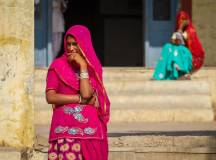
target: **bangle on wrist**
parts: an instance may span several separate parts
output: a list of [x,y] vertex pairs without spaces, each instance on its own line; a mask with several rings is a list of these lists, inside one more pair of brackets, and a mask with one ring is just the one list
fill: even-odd
[[80,93],[79,98],[79,102],[77,103],[82,104],[86,104],[87,102],[87,100],[82,97]]
[[80,104],[82,102],[82,98],[80,94],[79,96],[79,100],[78,103]]
[[80,74],[80,79],[88,79],[89,77],[89,75],[87,71],[81,71]]

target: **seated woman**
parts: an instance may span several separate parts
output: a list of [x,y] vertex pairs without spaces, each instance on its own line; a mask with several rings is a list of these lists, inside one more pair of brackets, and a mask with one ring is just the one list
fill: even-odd
[[171,38],[171,43],[168,43],[163,46],[160,59],[158,61],[153,75],[153,79],[156,80],[176,80],[180,78],[184,77],[184,79],[190,79],[190,74],[189,74],[192,68],[192,56],[190,50],[184,46],[184,39],[182,34],[178,32],[174,32]]
[[195,28],[189,16],[186,12],[182,11],[180,11],[177,16],[176,25],[176,30],[177,32],[181,32],[183,34],[185,41],[185,45],[190,51],[192,55],[192,67],[191,74],[195,73],[197,71],[202,67],[204,63],[205,53],[201,43],[198,36]]

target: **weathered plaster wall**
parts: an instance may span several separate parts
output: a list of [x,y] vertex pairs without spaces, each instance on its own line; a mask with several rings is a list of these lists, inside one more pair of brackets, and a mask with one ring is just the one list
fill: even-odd
[[204,49],[206,53],[205,64],[205,66],[216,66],[216,47],[215,43],[216,37],[216,19],[215,15],[216,11],[216,1],[214,0],[193,0],[192,3],[192,15],[194,24],[197,30],[197,32],[203,45]]
[[34,0],[0,0],[0,61],[1,59],[0,68],[0,146],[11,146],[19,148],[26,147],[31,147],[33,144],[34,133],[33,118],[33,100],[32,95],[34,64],[34,51],[33,53],[34,41],[33,37],[34,35]]

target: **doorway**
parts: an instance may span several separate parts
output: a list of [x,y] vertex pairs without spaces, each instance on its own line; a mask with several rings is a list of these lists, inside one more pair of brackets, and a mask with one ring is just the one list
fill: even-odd
[[[92,1],[80,0],[78,1],[74,0],[70,0],[68,4],[68,9],[64,14],[66,26],[66,30],[71,26],[77,24],[81,24],[86,26],[90,29],[92,36],[93,44],[96,51],[98,57],[103,65],[104,66],[143,66],[143,41],[142,4],[142,0],[96,0]],[[63,49],[63,43],[62,45],[62,51]]]
[[176,14],[178,10],[179,6],[179,0],[144,0],[145,2],[145,32],[145,66],[148,67],[153,67],[155,66],[157,61],[160,56],[161,49],[164,44],[170,41],[170,38],[175,28]]

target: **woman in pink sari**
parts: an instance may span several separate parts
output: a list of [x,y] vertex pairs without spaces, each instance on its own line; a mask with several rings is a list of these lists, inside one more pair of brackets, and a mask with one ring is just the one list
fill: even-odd
[[47,78],[46,95],[47,102],[53,105],[53,112],[52,121],[50,129],[49,142],[50,145],[48,153],[48,160],[108,160],[107,124],[109,120],[110,107],[110,103],[103,84],[102,75],[102,67],[97,57],[94,49],[92,45],[90,33],[86,27],[79,25],[75,25],[68,30],[64,38],[64,47],[65,53],[60,57],[53,61],[48,70]]

